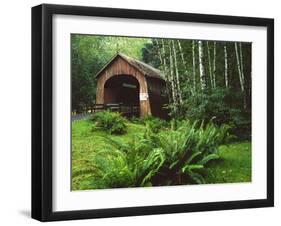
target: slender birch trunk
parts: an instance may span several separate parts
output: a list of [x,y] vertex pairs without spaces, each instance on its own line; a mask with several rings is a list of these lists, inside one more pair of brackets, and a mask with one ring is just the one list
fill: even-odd
[[[168,72],[166,58],[165,43],[163,39],[162,40],[162,48],[163,60],[163,64],[164,68],[167,78],[168,83],[166,84],[169,84],[170,88],[171,86],[171,79]],[[171,102],[172,98],[171,94],[170,89],[167,85],[166,88],[168,94],[169,102]]]
[[241,88],[243,95],[243,105],[245,110],[247,106],[247,101],[245,87],[244,71],[243,64],[243,55],[242,48],[242,44],[240,41],[239,46],[239,51],[238,48],[237,43],[235,43],[235,48],[237,61],[237,65],[240,69],[239,75],[240,85],[241,83]]
[[244,71],[243,60],[243,58],[242,45],[241,41],[239,44],[240,52],[240,59],[241,73],[242,79],[245,87]]
[[165,60],[165,56],[166,55],[162,54],[162,49],[158,40],[156,39],[155,39],[157,46],[157,53],[162,67],[161,68],[163,69],[164,75],[166,80],[168,80],[168,77],[166,73],[166,63],[164,62]]
[[179,76],[178,66],[177,59],[177,55],[175,45],[174,40],[172,40],[173,51],[174,55],[174,63],[175,69],[176,79],[177,89],[177,93],[179,98],[179,102],[182,103],[182,97],[180,85]]
[[227,89],[229,86],[228,71],[228,56],[226,42],[224,45],[224,54],[225,70],[225,74],[224,72],[225,76],[225,85]]
[[[160,45],[157,39],[155,39],[155,40],[157,47],[157,52],[161,65],[164,66],[163,60],[162,56],[161,49]],[[165,74],[165,69],[163,66],[163,70]]]
[[213,58],[213,87],[216,88],[216,42],[214,42]]
[[156,38],[155,40],[157,45],[158,52],[157,50],[159,58],[163,69],[164,75],[166,82],[167,86],[166,84],[166,90],[168,97],[170,103],[171,99],[171,96],[169,88],[169,86],[168,86],[170,82],[169,73],[167,71],[166,61],[165,54],[165,48],[163,38],[162,41],[162,49],[159,42]]
[[163,64],[164,70],[167,74],[167,77],[169,81],[169,77],[167,71],[167,67],[166,56],[165,47],[165,43],[163,39],[162,40],[162,48],[163,60]]
[[171,80],[172,94],[173,102],[174,104],[177,103],[176,92],[175,94],[176,90],[174,79],[174,68],[172,55],[172,51],[170,43],[169,44],[169,50],[170,66],[170,80],[171,78],[170,82]]
[[210,83],[212,89],[213,87],[213,82],[212,67],[211,57],[209,43],[207,40],[207,46],[208,60],[209,71]]
[[240,59],[240,55],[238,51],[238,46],[236,41],[235,43],[235,49],[237,64],[238,73],[239,77],[240,87],[242,92],[244,93],[244,83],[242,75],[241,67],[240,62],[241,62]]
[[[185,60],[183,52],[180,41],[178,40],[177,39],[178,46],[180,53],[182,61],[183,64],[185,69],[186,75],[188,75],[188,71],[187,62]],[[188,79],[189,81],[189,78]]]
[[203,45],[202,41],[198,41],[198,45],[199,59],[199,66],[200,76],[201,90],[205,90],[206,88],[206,78],[204,64],[204,60],[203,60],[204,58]]
[[196,91],[196,71],[195,67],[196,69],[195,54],[195,42],[193,39],[192,44],[192,64],[193,80],[193,90],[195,94]]

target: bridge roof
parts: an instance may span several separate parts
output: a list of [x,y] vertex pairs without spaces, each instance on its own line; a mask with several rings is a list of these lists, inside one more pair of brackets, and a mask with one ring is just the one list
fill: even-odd
[[156,78],[158,79],[165,80],[164,77],[164,76],[161,72],[161,71],[155,68],[150,65],[131,57],[127,56],[126,55],[121,53],[118,53],[112,57],[104,66],[96,75],[96,77],[99,77],[102,72],[114,62],[116,58],[120,57],[143,74],[144,75],[148,77]]

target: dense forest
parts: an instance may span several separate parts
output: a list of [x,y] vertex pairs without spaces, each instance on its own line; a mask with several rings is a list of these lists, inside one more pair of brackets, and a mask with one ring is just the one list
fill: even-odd
[[161,70],[167,85],[166,93],[169,99],[167,106],[170,116],[174,118],[183,118],[209,121],[211,119],[219,125],[226,123],[230,125],[234,128],[234,133],[238,136],[250,137],[251,127],[251,43],[193,40],[181,40],[150,38],[138,38],[107,36],[97,36],[73,34],[71,38],[72,48],[72,111],[81,112],[88,107],[94,104],[96,91],[96,80],[95,75],[116,53],[120,52],[144,62],[156,68]]

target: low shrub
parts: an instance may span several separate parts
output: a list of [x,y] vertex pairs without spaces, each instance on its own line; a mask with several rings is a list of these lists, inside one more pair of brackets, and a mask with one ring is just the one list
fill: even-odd
[[106,137],[104,137],[109,144],[93,156],[93,162],[97,167],[97,171],[90,186],[96,188],[118,188],[151,186],[152,185],[150,181],[152,177],[156,175],[163,164],[165,159],[165,156],[162,149],[152,148],[147,141],[142,137],[136,136],[126,143]]
[[251,137],[251,108],[248,106],[246,109],[244,108],[243,95],[241,92],[234,92],[229,89],[217,88],[211,91],[207,91],[203,93],[199,93],[189,98],[184,102],[182,111],[183,113],[182,118],[194,120],[201,120],[207,122],[211,120],[217,125],[227,124],[231,125],[231,133],[236,136],[239,140],[250,139]]
[[156,117],[150,116],[144,116],[146,117],[138,118],[134,118],[132,119],[134,123],[138,123],[144,125],[150,129],[155,133],[157,133],[162,130],[167,128],[169,125],[170,124],[166,121]]
[[[172,126],[170,130],[162,131],[158,134],[151,133],[147,135],[155,147],[163,149],[165,154],[165,162],[162,168],[163,172],[158,175],[165,175],[166,180],[169,180],[169,184],[196,183],[205,183],[204,179],[201,175],[200,172],[210,160],[216,159],[220,158],[217,152],[219,145],[224,144],[230,136],[228,132],[230,127],[226,125],[216,126],[212,121],[206,124],[202,123],[186,121],[177,122],[171,121]],[[162,181],[163,177],[157,180]]]
[[91,121],[95,122],[94,123],[94,128],[97,128],[105,131],[111,134],[122,134],[126,133],[127,128],[126,123],[126,119],[123,117],[122,117],[120,113],[108,111],[103,111],[101,112],[96,113],[91,117]]
[[232,117],[231,117],[232,119],[229,123],[231,126],[232,127],[230,131],[232,134],[236,136],[236,139],[233,140],[250,140],[251,138],[251,112],[247,111],[242,112],[238,110],[232,110],[231,113]]

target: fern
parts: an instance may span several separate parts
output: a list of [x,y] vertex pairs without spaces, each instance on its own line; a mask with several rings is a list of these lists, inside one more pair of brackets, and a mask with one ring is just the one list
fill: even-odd
[[164,153],[162,149],[158,148],[159,149],[154,149],[147,157],[147,159],[145,159],[141,167],[141,177],[140,175],[141,181],[140,186],[144,186],[159,170],[161,168],[165,161],[165,157]]
[[126,124],[127,120],[123,117],[122,117],[120,113],[116,112],[106,111],[101,111],[103,112],[98,112],[94,114],[91,118],[91,122],[92,120],[95,124],[93,126],[93,130],[98,129],[104,130],[105,131],[111,134],[123,134],[125,133],[127,129],[127,125]]
[[199,173],[197,171],[204,168],[204,166],[207,162],[220,158],[216,153],[215,155],[217,149],[219,145],[223,143],[228,136],[227,132],[229,128],[228,126],[224,126],[218,127],[211,122],[204,126],[204,121],[199,125],[198,121],[193,122],[185,121],[181,122],[178,127],[173,120],[171,130],[161,132],[152,139],[156,142],[156,146],[161,147],[164,151],[166,155],[166,160],[164,164],[169,171],[172,171],[168,174],[181,175],[181,173],[190,177],[193,181],[202,183],[203,179],[197,175]]
[[106,188],[111,187],[125,187],[148,186],[154,185],[154,180],[160,178],[161,184],[202,183],[204,183],[204,177],[200,174],[202,170],[208,162],[219,158],[216,152],[219,145],[223,143],[228,136],[228,126],[217,127],[211,122],[205,125],[196,121],[192,123],[189,121],[171,122],[171,128],[159,131],[156,134],[148,125],[144,134],[139,136],[133,136],[126,144],[116,139],[104,137],[108,144],[100,151],[93,156],[92,161],[98,170],[93,181],[93,186]]

